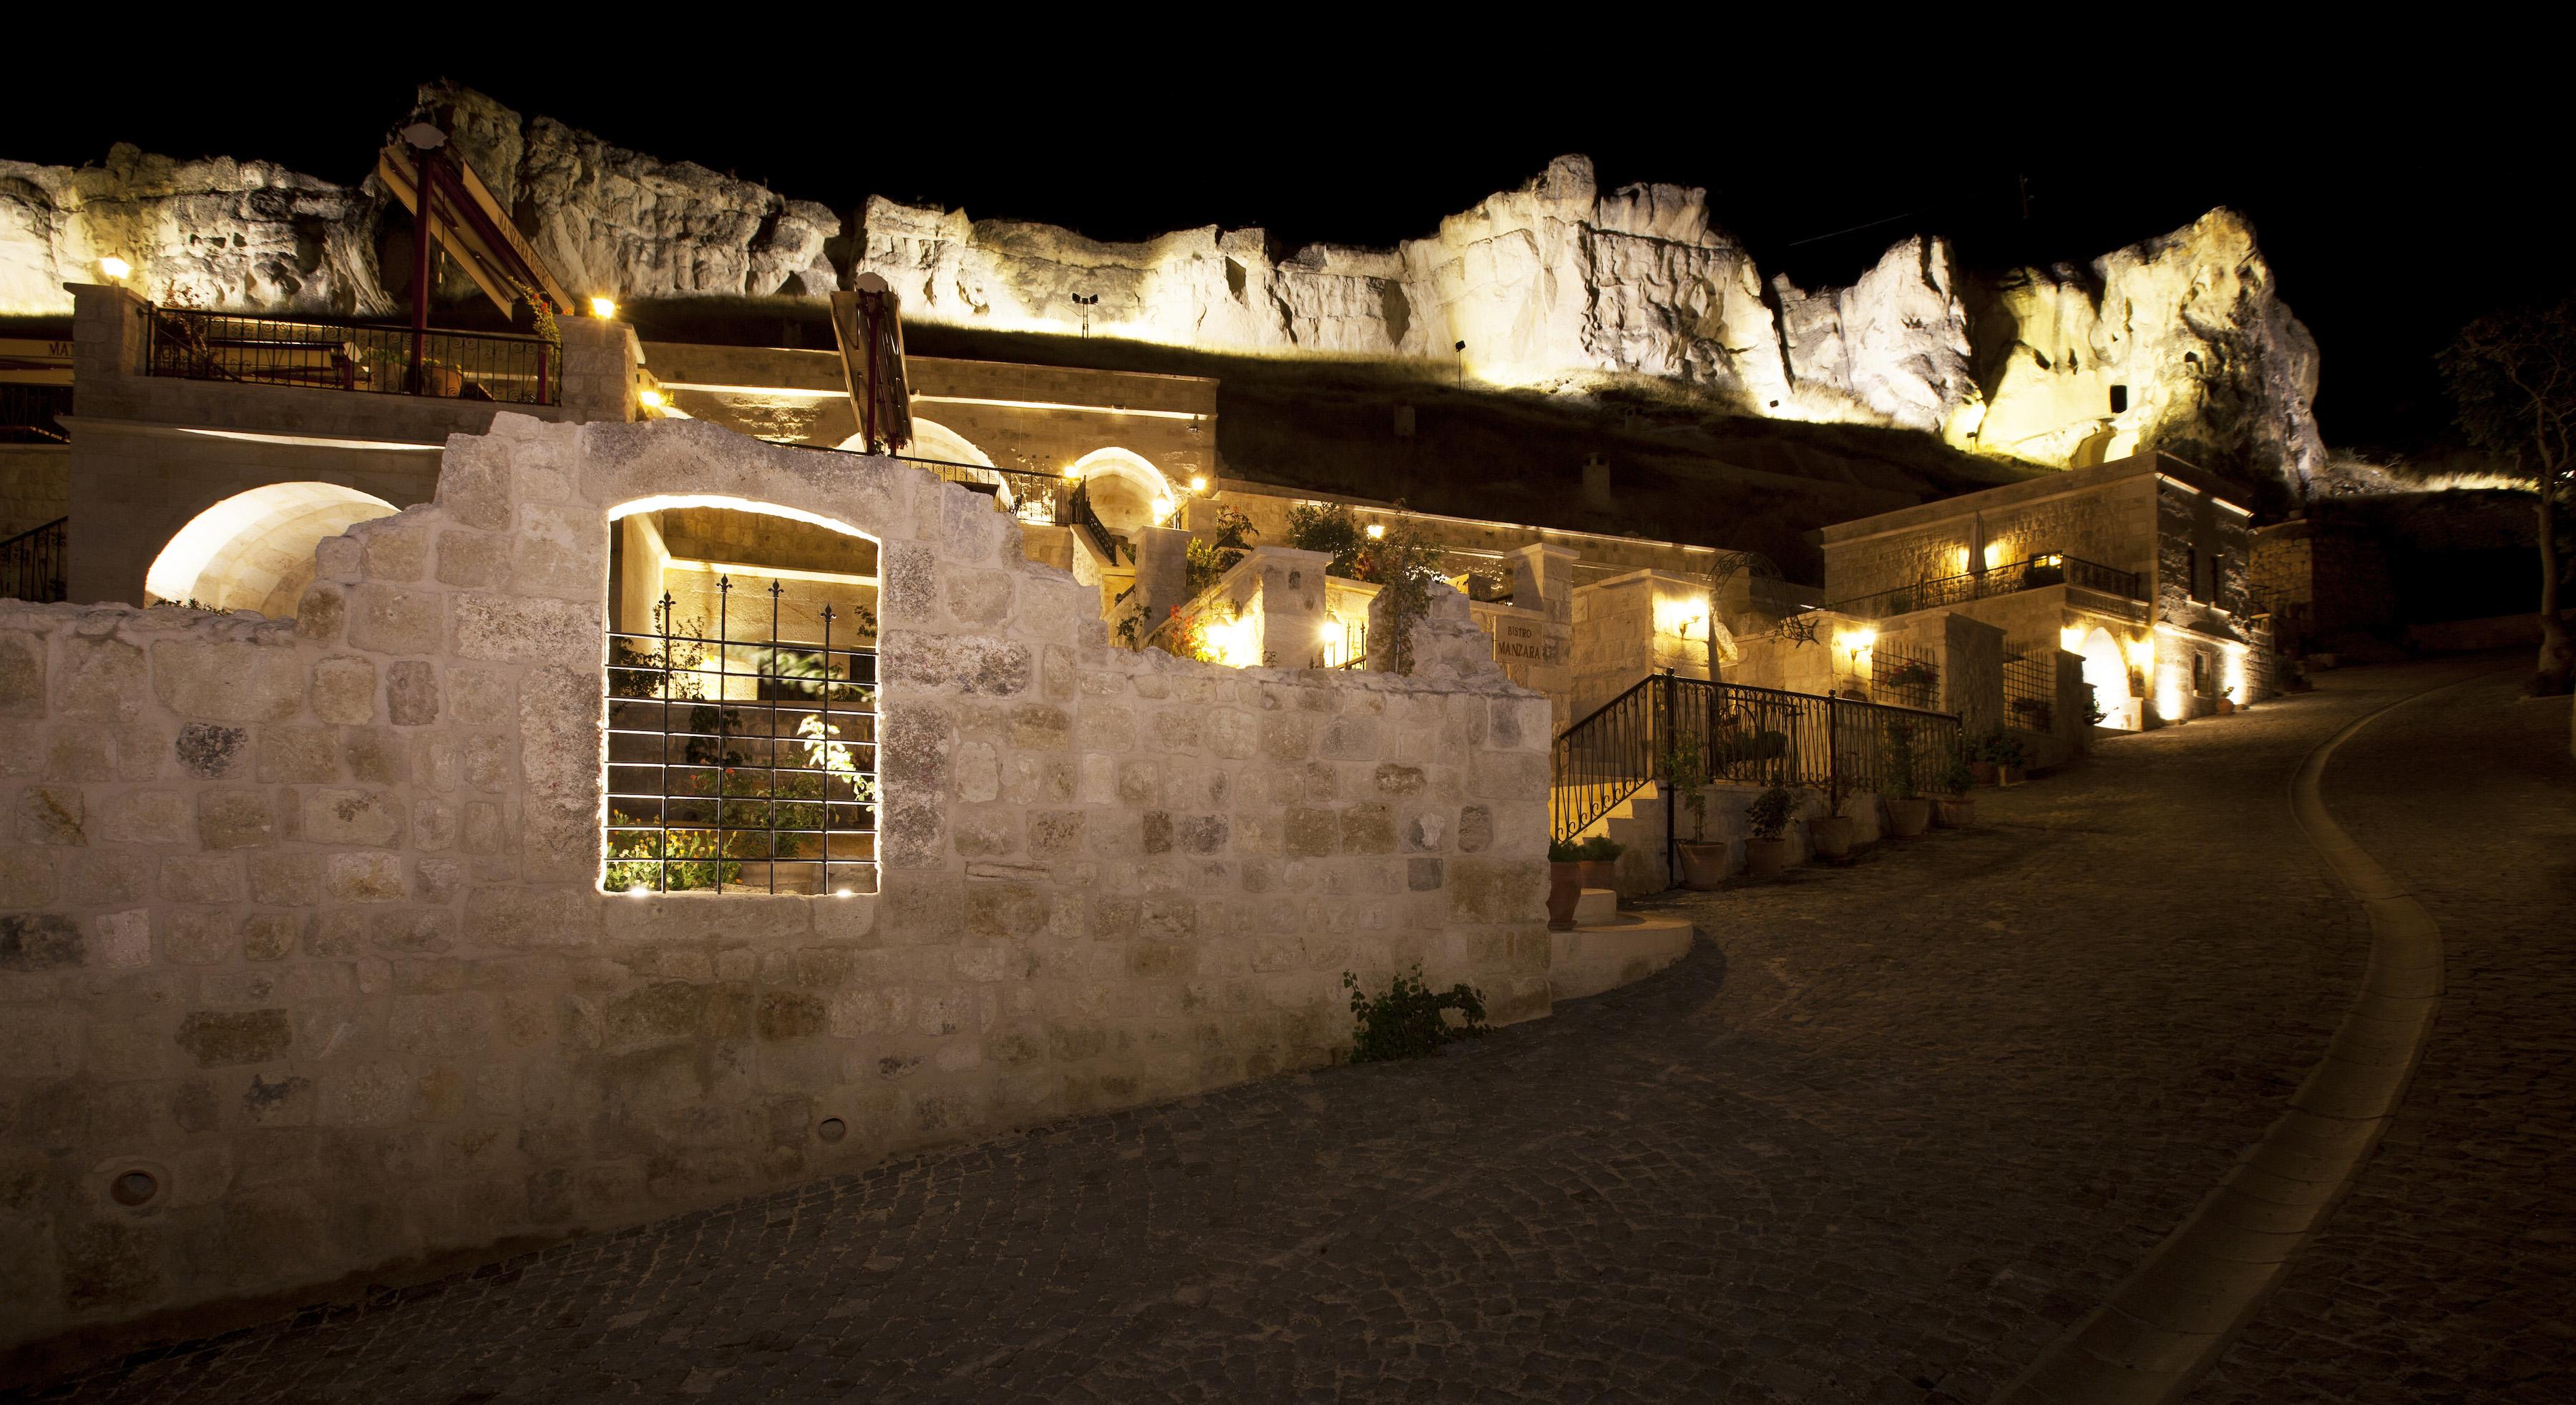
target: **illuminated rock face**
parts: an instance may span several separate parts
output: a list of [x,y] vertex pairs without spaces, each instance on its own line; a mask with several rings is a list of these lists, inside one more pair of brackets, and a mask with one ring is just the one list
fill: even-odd
[[374,313],[390,310],[377,273],[374,236],[378,198],[372,191],[344,188],[265,162],[212,158],[181,162],[118,143],[103,166],[50,167],[0,160],[0,313],[69,313],[73,303],[65,282],[98,282],[101,257],[122,258],[134,267],[132,285],[156,298],[187,297],[206,307]]
[[[1200,227],[1137,243],[1101,243],[1060,228],[870,199],[856,265],[889,279],[912,319],[1015,331],[1095,333],[1231,353],[1342,356],[1456,366],[1487,384],[1572,386],[1618,375],[1674,381],[1756,416],[1887,424],[1938,434],[1960,448],[2073,467],[2159,446],[2223,471],[2313,473],[2323,456],[2311,411],[2318,365],[2314,341],[2278,299],[2247,222],[2225,210],[2092,263],[1980,280],[1962,275],[1945,240],[1909,237],[1846,287],[1805,291],[1781,277],[1767,287],[1748,252],[1709,220],[1702,191],[1661,184],[1599,192],[1589,160],[1569,155],[1519,190],[1499,193],[1393,250],[1321,244],[1282,254],[1261,230]],[[345,189],[258,162],[174,162],[119,147],[104,168],[0,167],[0,312],[68,311],[61,283],[95,278],[102,254],[136,263],[135,286],[163,298],[175,288],[214,308],[379,314],[395,307],[378,262],[379,235],[408,230],[371,181]],[[839,283],[824,244],[842,230],[832,211],[690,163],[666,163],[467,91],[428,88],[424,103],[453,109],[455,141],[577,296],[823,296]]]

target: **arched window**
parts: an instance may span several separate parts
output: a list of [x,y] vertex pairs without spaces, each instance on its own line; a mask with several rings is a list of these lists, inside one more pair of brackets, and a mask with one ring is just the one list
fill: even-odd
[[352,524],[395,513],[393,505],[373,495],[323,481],[269,484],[225,499],[205,509],[172,537],[147,570],[145,586],[151,601],[194,602],[215,609],[253,610],[272,618],[291,618],[314,573],[314,549],[325,538],[341,534]]

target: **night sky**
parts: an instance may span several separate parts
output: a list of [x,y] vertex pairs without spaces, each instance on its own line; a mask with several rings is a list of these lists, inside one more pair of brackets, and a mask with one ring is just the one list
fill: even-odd
[[[2512,74],[2488,73],[2470,101],[2434,94],[2418,72],[2269,68],[2252,54],[2197,84],[2156,66],[2086,61],[2037,84],[1968,68],[1880,81],[1825,67],[1817,51],[1738,51],[1706,76],[1643,76],[1610,54],[1513,54],[1488,85],[1443,77],[1416,46],[1390,42],[1339,51],[1311,30],[1262,42],[1314,61],[1225,79],[1175,76],[1237,63],[1236,49],[1142,65],[1135,37],[1106,32],[1030,43],[1016,67],[961,53],[954,28],[901,41],[890,64],[823,62],[834,46],[784,30],[755,44],[765,63],[724,62],[746,40],[709,41],[710,62],[679,68],[683,42],[591,61],[445,55],[399,66],[380,51],[368,74],[311,82],[233,87],[219,103],[195,85],[142,82],[102,107],[60,75],[37,77],[33,90],[63,120],[10,126],[0,156],[54,163],[96,161],[118,139],[167,153],[263,156],[333,180],[358,180],[420,77],[446,76],[656,156],[704,163],[846,211],[872,193],[1066,225],[1101,239],[1131,239],[1193,224],[1262,225],[1283,241],[1382,244],[1421,234],[1491,191],[1519,185],[1561,151],[1591,154],[1606,187],[1641,179],[1708,187],[1712,216],[1748,243],[1765,275],[1785,271],[1804,285],[1846,281],[1907,232],[1949,234],[1971,267],[2085,260],[2229,204],[2252,217],[2283,296],[2323,344],[2319,418],[2331,446],[2381,452],[2430,450],[2450,436],[2431,357],[2463,321],[2499,305],[2563,293],[2558,162],[2530,149],[2542,130],[2565,136],[2563,107],[2528,129],[2503,106],[2518,89]],[[874,101],[822,73],[890,70]]]

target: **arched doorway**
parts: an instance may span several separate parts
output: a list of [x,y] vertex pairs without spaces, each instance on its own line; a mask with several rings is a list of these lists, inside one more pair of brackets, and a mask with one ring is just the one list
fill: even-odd
[[[913,438],[903,451],[903,457],[990,468],[995,467],[988,455],[970,440],[937,422],[916,417],[912,422]],[[865,434],[854,434],[835,447],[850,452],[865,452],[867,448]]]
[[2102,726],[2135,731],[2140,725],[2137,700],[2130,695],[2129,672],[2122,649],[2104,628],[2095,626],[2085,637],[2081,651],[2083,679],[2092,688],[2096,705],[2105,715]]
[[1133,539],[1142,528],[1158,525],[1175,512],[1179,497],[1160,470],[1140,455],[1122,448],[1104,447],[1082,456],[1072,467],[1071,475],[1083,480],[1094,513],[1111,532]]
[[172,537],[148,568],[145,584],[148,601],[193,602],[210,608],[255,611],[273,619],[291,618],[314,573],[316,545],[356,523],[393,514],[397,509],[382,498],[323,481],[269,484],[225,499],[201,512]]

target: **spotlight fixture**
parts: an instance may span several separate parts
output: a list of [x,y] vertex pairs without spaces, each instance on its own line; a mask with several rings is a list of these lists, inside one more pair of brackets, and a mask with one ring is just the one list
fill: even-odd
[[589,301],[589,309],[594,317],[602,319],[614,319],[618,309],[614,300],[606,297],[591,297]]
[[98,266],[101,273],[110,280],[121,281],[130,276],[132,272],[132,266],[127,260],[117,257],[109,256],[98,259]]

